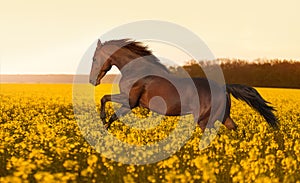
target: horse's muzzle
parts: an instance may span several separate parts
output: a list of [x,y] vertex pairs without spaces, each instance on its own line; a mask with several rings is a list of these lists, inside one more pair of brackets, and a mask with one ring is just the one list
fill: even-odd
[[90,79],[89,82],[90,83],[95,86],[97,85],[97,81]]
[[89,82],[90,83],[94,86],[96,86],[100,84],[100,79],[94,80],[90,79]]

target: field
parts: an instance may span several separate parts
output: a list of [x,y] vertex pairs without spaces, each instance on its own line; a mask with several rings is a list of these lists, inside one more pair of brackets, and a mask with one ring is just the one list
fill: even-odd
[[[122,153],[122,149],[112,147],[110,151],[98,153],[101,147],[91,146],[83,135],[87,135],[83,124],[78,124],[78,119],[74,115],[72,101],[72,84],[0,84],[0,103],[0,182],[141,182],[296,182],[300,183],[300,90],[290,89],[257,88],[263,97],[274,105],[277,110],[276,115],[280,121],[280,130],[274,130],[253,110],[243,102],[233,100],[232,107],[232,117],[238,125],[238,131],[230,131],[221,125],[218,135],[212,141],[207,148],[200,150],[202,133],[198,127],[193,131],[192,136],[181,149],[165,160],[154,163],[142,165],[131,165],[113,161],[115,155]],[[166,138],[175,127],[180,127],[177,117],[160,118],[160,116],[142,109],[137,109],[122,120],[129,121],[134,118],[143,119],[144,126],[151,126],[146,130],[133,129],[119,121],[114,123],[108,132],[121,141],[138,146],[152,144]],[[95,101],[99,101],[100,97],[111,91],[111,84],[104,84],[97,87]],[[110,116],[112,113],[112,103],[106,107]],[[146,152],[139,152],[139,158],[147,157]],[[87,111],[86,104],[82,104],[82,111]],[[89,134],[93,137],[100,136],[96,132]],[[179,133],[183,132],[185,128],[179,128]],[[190,120],[189,115],[183,120]],[[145,120],[150,115],[151,120]]]

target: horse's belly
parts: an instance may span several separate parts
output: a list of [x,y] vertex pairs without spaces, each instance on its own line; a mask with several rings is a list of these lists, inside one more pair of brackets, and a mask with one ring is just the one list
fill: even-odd
[[181,101],[179,96],[170,94],[168,95],[159,95],[153,96],[145,95],[140,98],[140,103],[139,101],[140,106],[147,108],[157,113],[169,116],[176,116],[189,114],[191,113],[190,106],[182,101]]
[[153,111],[166,115],[171,116],[176,116],[190,114],[192,113],[191,105],[191,101],[198,100],[197,93],[192,84],[183,80],[179,79],[174,81],[173,83],[165,79],[161,78],[156,78],[149,82],[146,86],[142,95],[140,99],[140,104],[144,107],[146,107]]

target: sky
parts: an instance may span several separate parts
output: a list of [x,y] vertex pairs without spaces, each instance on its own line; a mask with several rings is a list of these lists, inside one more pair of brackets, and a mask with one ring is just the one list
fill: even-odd
[[[91,0],[80,1],[68,0],[61,1],[57,0],[46,1],[30,0],[0,1],[0,74],[75,74],[82,57],[91,44],[106,32],[119,25],[142,20],[159,20],[171,22],[187,28],[202,39],[217,58],[238,58],[252,60],[258,58],[275,58],[300,60],[300,1],[296,0],[277,1],[273,0],[262,0],[242,1],[234,0],[218,1],[214,0],[206,1],[199,0],[189,1],[163,1],[159,0],[143,1],[139,0],[117,1],[113,0],[109,1]],[[170,57],[176,61],[186,61],[190,58],[180,51],[161,44],[148,43],[155,54]]]

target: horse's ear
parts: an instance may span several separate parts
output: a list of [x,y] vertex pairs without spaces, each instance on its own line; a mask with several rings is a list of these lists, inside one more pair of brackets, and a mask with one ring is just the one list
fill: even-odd
[[101,41],[102,40],[98,39],[97,47],[101,47],[102,45]]

